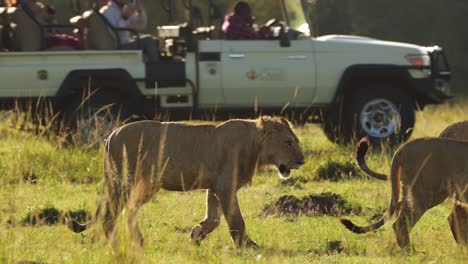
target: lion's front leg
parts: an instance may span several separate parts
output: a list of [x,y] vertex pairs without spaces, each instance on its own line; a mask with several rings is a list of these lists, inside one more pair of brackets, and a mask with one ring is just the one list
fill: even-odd
[[448,219],[451,229],[454,238],[458,244],[468,245],[468,207],[461,204],[455,201],[453,210],[449,216]]
[[245,223],[238,203],[236,191],[235,191],[230,188],[227,190],[217,190],[216,194],[219,199],[222,209],[230,230],[230,233],[236,247],[242,247],[246,246],[251,247],[259,247],[256,243],[247,236],[245,227]]
[[220,222],[221,212],[221,208],[220,203],[218,199],[215,195],[212,190],[207,190],[207,196],[206,200],[207,210],[205,219],[198,225],[192,228],[190,235],[192,242],[199,244],[206,236],[219,226]]

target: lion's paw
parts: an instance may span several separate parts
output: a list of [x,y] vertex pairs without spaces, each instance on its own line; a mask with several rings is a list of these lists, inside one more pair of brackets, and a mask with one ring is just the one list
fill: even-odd
[[192,242],[198,245],[200,244],[202,240],[206,237],[206,234],[202,226],[198,225],[199,226],[196,226],[191,229],[190,238]]
[[256,249],[260,249],[260,246],[254,241],[250,239],[247,239],[245,243],[245,246],[249,248]]

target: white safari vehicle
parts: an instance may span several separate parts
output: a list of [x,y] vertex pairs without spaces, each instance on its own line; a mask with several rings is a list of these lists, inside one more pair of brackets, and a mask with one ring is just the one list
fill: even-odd
[[[227,10],[220,10],[216,0],[184,0],[184,5],[189,16],[186,21],[179,21],[158,27],[156,35],[160,43],[160,57],[157,63],[147,64],[141,51],[120,49],[117,32],[124,29],[114,28],[95,10],[88,10],[70,20],[71,24],[56,27],[71,27],[78,31],[84,44],[84,50],[56,47],[51,50],[45,48],[44,36],[49,28],[42,25],[24,8],[0,8],[1,35],[0,42],[0,96],[3,107],[11,106],[11,102],[35,101],[40,98],[52,103],[55,110],[62,113],[70,126],[76,125],[78,116],[82,120],[97,118],[102,121],[113,115],[153,118],[158,115],[176,119],[202,118],[252,117],[262,114],[285,115],[297,122],[321,122],[327,136],[335,142],[346,142],[353,138],[367,135],[376,143],[385,140],[393,143],[407,139],[415,123],[415,111],[423,109],[425,105],[442,103],[450,97],[450,71],[442,48],[421,46],[356,36],[342,35],[313,36],[307,13],[306,0],[279,0],[283,16],[269,22],[276,39],[266,40],[224,40],[220,27]],[[174,13],[174,1],[162,1],[170,4],[160,7],[170,14]],[[104,111],[97,111],[105,105],[111,105]],[[196,21],[205,23],[198,27]]]

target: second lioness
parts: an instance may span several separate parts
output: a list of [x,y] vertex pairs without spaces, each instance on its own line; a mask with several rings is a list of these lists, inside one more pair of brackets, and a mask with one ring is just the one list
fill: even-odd
[[457,140],[466,141],[468,141],[468,121],[462,121],[453,124],[444,129],[440,134],[439,137],[445,138],[449,138]]
[[[424,138],[414,140],[404,145],[397,150],[392,161],[391,177],[392,193],[391,203],[384,218],[374,224],[364,227],[357,226],[347,219],[341,219],[342,223],[350,230],[356,233],[365,233],[380,227],[395,214],[399,215],[393,227],[399,246],[408,249],[409,243],[409,232],[427,210],[441,203],[450,196],[454,198],[454,208],[448,220],[455,240],[461,244],[468,244],[468,142],[442,138]],[[387,179],[386,175],[377,173],[367,168],[364,157],[368,149],[369,143],[364,139],[359,142],[357,153],[358,164],[371,176],[380,179]],[[402,187],[403,197],[400,203],[400,182]]]
[[101,217],[103,221],[103,226],[107,237],[112,240],[116,219],[125,208],[126,223],[130,234],[138,243],[143,244],[143,239],[137,224],[137,210],[161,188],[173,191],[185,191],[197,189],[207,189],[207,212],[205,220],[192,229],[191,237],[195,242],[199,242],[219,225],[222,211],[227,221],[233,241],[238,246],[255,244],[246,234],[245,225],[237,199],[237,190],[251,181],[257,167],[263,165],[276,165],[282,177],[290,177],[290,169],[298,169],[304,162],[304,157],[299,146],[299,142],[288,121],[283,118],[262,117],[256,120],[230,120],[217,126],[209,125],[196,125],[168,122],[142,121],[120,127],[109,136],[106,143],[104,171],[104,185],[96,215],[89,224],[82,226],[73,221],[68,221],[68,227],[77,232],[83,231]]

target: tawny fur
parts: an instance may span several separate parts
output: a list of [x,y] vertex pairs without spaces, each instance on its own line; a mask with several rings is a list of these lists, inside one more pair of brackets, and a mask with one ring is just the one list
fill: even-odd
[[68,219],[68,227],[76,232],[83,231],[101,218],[107,238],[112,239],[116,220],[124,208],[129,233],[139,244],[143,245],[143,238],[138,228],[136,217],[138,208],[146,202],[161,188],[173,191],[187,191],[197,189],[207,189],[207,210],[206,219],[192,229],[191,236],[192,240],[198,243],[202,240],[219,225],[222,212],[228,223],[235,246],[256,245],[245,233],[245,225],[237,199],[237,191],[243,186],[250,182],[258,166],[269,165],[291,169],[296,169],[304,163],[304,157],[299,146],[299,141],[290,126],[289,122],[283,118],[263,117],[255,120],[231,120],[218,125],[193,125],[184,123],[168,122],[143,121],[125,125],[115,130],[107,139],[104,160],[104,187],[95,217],[86,225],[80,225]]
[[[363,138],[358,144],[356,155],[357,162],[360,168],[365,172],[371,176],[377,179],[382,180],[389,180],[387,175],[374,172],[368,168],[364,158],[365,153],[367,152],[370,145],[367,139]],[[440,133],[439,137],[444,138],[450,138],[455,140],[468,141],[468,121],[462,121],[453,124],[449,126]]]
[[[399,246],[407,249],[409,245],[409,232],[427,210],[441,203],[450,196],[454,199],[454,209],[448,219],[455,239],[459,244],[468,244],[468,238],[468,185],[468,141],[460,141],[444,138],[427,138],[413,140],[398,149],[393,158],[391,172],[392,194],[390,206],[385,216],[378,222],[366,227],[358,227],[349,220],[341,219],[342,223],[350,230],[356,233],[365,233],[380,227],[394,215],[398,215],[393,227]],[[402,187],[402,199],[400,202],[400,182]],[[363,159],[366,152],[361,152]]]
[[462,121],[453,124],[449,126],[440,133],[439,137],[455,139],[455,140],[468,141],[468,121]]

